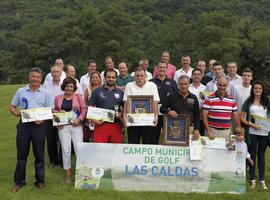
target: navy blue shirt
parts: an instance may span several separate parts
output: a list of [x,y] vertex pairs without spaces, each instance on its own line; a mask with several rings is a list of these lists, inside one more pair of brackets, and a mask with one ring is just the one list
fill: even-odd
[[169,95],[177,92],[178,90],[178,89],[177,85],[175,81],[166,77],[163,81],[158,78],[159,77],[154,77],[154,78],[149,81],[151,81],[155,83],[157,87],[160,99],[160,102],[158,103],[162,104],[164,103]]
[[114,106],[116,105],[120,105],[119,106],[123,104],[123,94],[124,94],[120,89],[116,88],[115,88],[111,91],[110,91],[104,86],[98,88],[93,91],[90,99],[88,103],[88,105],[93,106],[97,106],[95,107],[106,109],[115,110]]

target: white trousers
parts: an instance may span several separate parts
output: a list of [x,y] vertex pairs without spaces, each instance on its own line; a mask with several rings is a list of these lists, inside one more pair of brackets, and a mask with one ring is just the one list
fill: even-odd
[[62,150],[63,164],[63,168],[66,170],[71,168],[71,141],[72,141],[74,148],[76,156],[77,154],[77,145],[79,142],[83,142],[83,132],[81,124],[80,126],[65,125],[63,128],[64,129],[59,129],[59,137],[61,144]]

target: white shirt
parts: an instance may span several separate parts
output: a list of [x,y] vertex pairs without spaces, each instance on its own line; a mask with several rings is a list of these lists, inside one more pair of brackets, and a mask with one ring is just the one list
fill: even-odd
[[[217,89],[217,82],[214,78],[212,81],[208,82],[205,89],[206,91],[215,92]],[[233,85],[229,80],[228,85],[226,92],[230,95],[234,96],[234,87]]]
[[85,91],[85,90],[88,86],[89,85],[90,77],[89,73],[88,73],[84,75],[80,78],[80,85],[83,91]]
[[235,87],[237,85],[242,85],[243,82],[242,77],[237,74],[235,78],[233,79],[228,76],[227,77]]
[[[53,80],[51,73],[50,73],[48,74],[47,74],[45,78],[44,83],[45,85],[45,82],[49,81],[47,82],[49,82]],[[62,84],[63,81],[66,77],[66,75],[64,71],[63,72],[62,70],[60,80]]]
[[183,70],[183,68],[180,69],[175,72],[174,79],[176,82],[178,86],[178,78],[179,80],[180,76],[185,75],[187,75],[190,79],[192,75],[192,72],[193,68],[189,67],[189,69],[187,73]]
[[123,101],[127,101],[127,97],[133,95],[153,95],[153,100],[159,102],[160,100],[157,87],[155,83],[148,81],[141,87],[138,86],[135,81],[133,82],[131,82],[126,85],[124,94]]
[[250,95],[251,86],[247,87],[243,87],[242,83],[241,85],[236,85],[234,88],[234,92],[235,98],[237,102],[238,113],[240,113],[242,109],[242,107],[245,101]]
[[47,89],[52,97],[53,97],[53,103],[55,98],[55,97],[64,93],[61,89],[62,82],[61,81],[57,83],[56,83],[52,81],[46,81],[43,85],[43,87]]
[[235,141],[235,150],[238,151],[243,152],[241,153],[247,157],[245,158],[250,158],[250,155],[248,151],[247,144],[243,141],[239,142],[241,141]]
[[[102,71],[100,75],[101,75],[102,82],[105,83],[106,83],[104,75],[105,71],[106,70]],[[117,72],[117,76],[119,76],[119,70],[115,68],[113,69]]]
[[[148,81],[153,78],[151,73],[147,71],[146,72],[146,80]],[[134,77],[135,73],[136,72],[132,72],[131,75],[132,76]]]
[[192,85],[194,84],[190,84],[189,89],[189,91],[197,97],[199,104],[200,110],[202,107],[202,99],[200,97],[200,92],[205,91],[206,86],[205,86],[202,84],[200,84],[197,88]]
[[[255,115],[265,118],[267,118],[267,109],[262,106],[263,105],[258,106],[258,105],[251,104],[250,109],[250,115]],[[266,130],[260,129],[262,130],[255,130],[254,128],[250,127],[249,128],[249,134],[257,135],[262,136],[268,136],[268,131]]]
[[82,89],[80,84],[78,80],[74,78],[76,80],[76,84],[77,88],[76,93],[82,96],[83,98],[84,94],[84,91]]

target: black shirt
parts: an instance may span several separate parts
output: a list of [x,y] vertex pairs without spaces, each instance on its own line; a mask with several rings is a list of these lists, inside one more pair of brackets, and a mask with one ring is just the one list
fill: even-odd
[[204,77],[202,77],[201,83],[206,86],[206,84],[212,80],[212,78],[210,76],[204,75]]
[[159,96],[160,98],[160,102],[158,103],[163,104],[165,102],[169,95],[174,93],[177,92],[178,88],[176,82],[173,80],[166,77],[163,81],[158,78],[159,77],[155,77],[150,80],[156,84],[158,91]]
[[188,96],[185,98],[178,92],[177,92],[170,95],[161,107],[160,110],[161,113],[166,114],[171,110],[173,110],[178,114],[188,114],[190,117],[190,125],[194,124],[194,129],[199,129],[200,125],[200,114],[199,105],[197,97],[193,94],[189,92]]
[[70,100],[68,100],[64,98],[61,106],[61,110],[63,110],[67,112],[71,111],[72,109],[72,99]]

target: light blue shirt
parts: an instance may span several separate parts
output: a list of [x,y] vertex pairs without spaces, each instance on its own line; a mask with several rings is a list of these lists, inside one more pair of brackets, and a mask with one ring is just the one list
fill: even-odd
[[19,107],[21,109],[42,108],[40,107],[53,107],[53,99],[45,88],[41,87],[36,91],[34,93],[29,87],[29,85],[26,85],[28,86],[18,89],[15,95],[12,100],[11,105],[15,107]]

